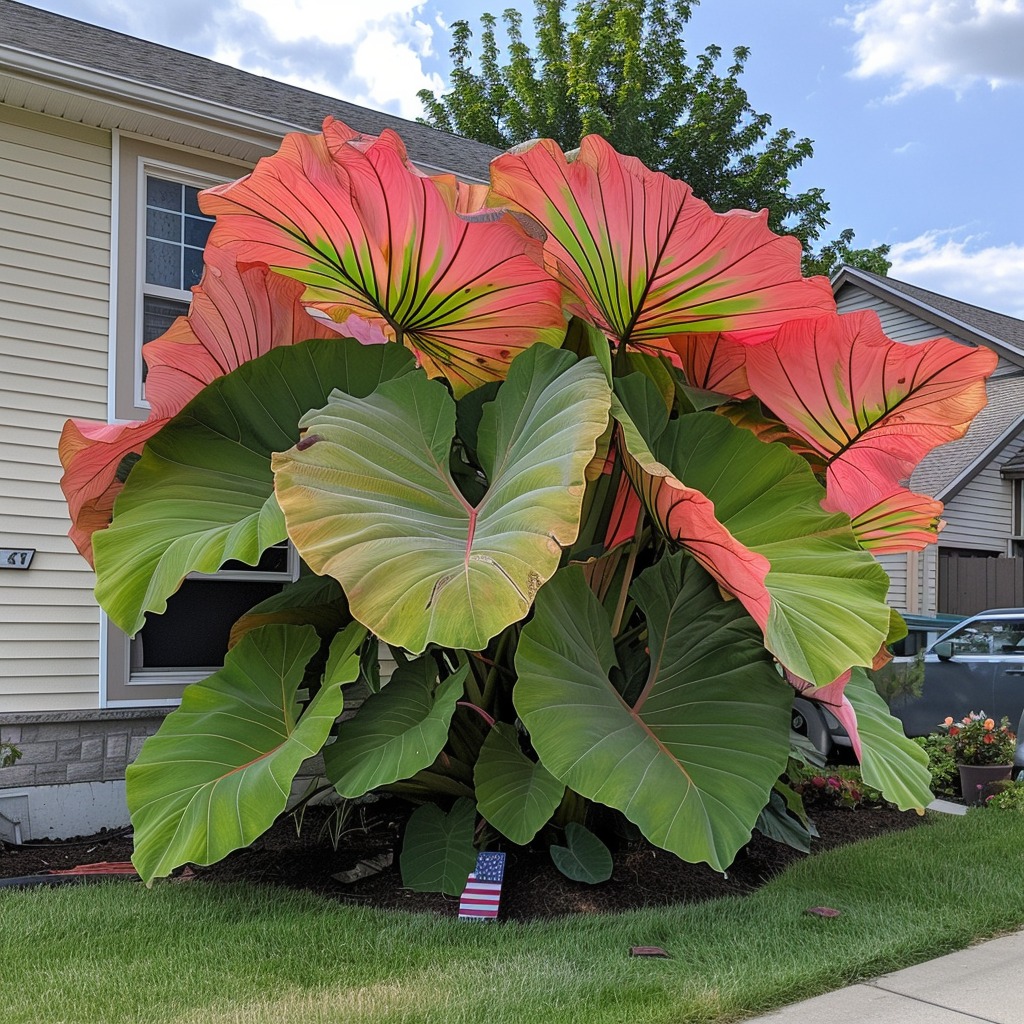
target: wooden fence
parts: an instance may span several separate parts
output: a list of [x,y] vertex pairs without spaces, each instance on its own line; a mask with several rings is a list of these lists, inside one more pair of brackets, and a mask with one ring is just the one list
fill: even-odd
[[944,555],[940,552],[938,572],[938,613],[969,615],[992,608],[1024,607],[1024,557],[959,557],[955,555]]

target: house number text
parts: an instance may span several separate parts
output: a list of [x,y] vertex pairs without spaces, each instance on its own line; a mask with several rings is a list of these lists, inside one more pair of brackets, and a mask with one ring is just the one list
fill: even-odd
[[6,549],[0,548],[0,569],[28,569],[35,553],[35,549]]

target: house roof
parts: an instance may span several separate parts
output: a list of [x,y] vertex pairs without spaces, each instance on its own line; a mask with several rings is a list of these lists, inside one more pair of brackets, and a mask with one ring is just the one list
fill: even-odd
[[901,281],[866,271],[843,266],[833,278],[832,283],[834,293],[847,284],[861,287],[877,297],[884,298],[934,324],[939,333],[949,333],[970,342],[992,348],[999,354],[1024,366],[1024,320],[1002,314]]
[[[500,152],[492,147],[435,130],[428,126],[235,69],[211,60],[7,0],[0,0],[0,101],[108,128],[122,128],[250,161],[276,147],[276,140],[289,130],[318,131],[326,115],[334,116],[360,131],[374,135],[389,127],[401,135],[413,160],[428,170],[453,172],[466,179],[487,181],[489,161]],[[217,133],[234,133],[233,147],[215,143]],[[191,135],[183,119],[192,121]]]
[[988,402],[974,420],[964,437],[935,449],[927,455],[911,474],[910,485],[912,490],[948,501],[997,455],[1024,426],[1024,375],[988,380]]

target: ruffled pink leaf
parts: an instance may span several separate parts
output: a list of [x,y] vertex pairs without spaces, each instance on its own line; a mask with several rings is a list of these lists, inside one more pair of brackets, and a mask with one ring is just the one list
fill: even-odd
[[237,265],[229,252],[211,245],[206,252],[206,266],[202,280],[194,290],[188,317],[179,318],[164,335],[143,347],[148,370],[145,393],[151,409],[147,420],[108,425],[84,420],[67,420],[57,449],[65,472],[60,483],[67,500],[72,524],[69,535],[82,555],[92,562],[92,534],[110,523],[115,498],[123,485],[117,478],[117,469],[128,454],[141,452],[146,442],[212,380],[277,347],[313,338],[333,337],[338,332],[311,319],[299,301],[303,286],[272,273],[263,265]]
[[551,272],[579,299],[571,308],[609,335],[644,351],[674,355],[668,339],[680,332],[746,331],[750,342],[768,337],[782,321],[834,311],[834,300],[826,278],[803,279],[800,269],[800,244],[795,238],[777,236],[767,228],[767,214],[736,211],[719,215],[694,196],[688,185],[647,169],[639,160],[619,154],[599,136],[587,136],[572,162],[551,140],[543,140],[522,151],[497,158],[491,165],[492,191],[538,221],[545,228],[544,257]]
[[930,543],[934,543],[945,523],[941,518],[943,503],[927,496],[914,493],[903,487],[896,487],[890,494],[858,513],[851,515],[853,531],[861,546],[876,554],[897,553],[924,549]]
[[462,201],[447,177],[437,183],[413,170],[400,139],[389,130],[367,144],[353,145],[340,122],[327,121],[321,136],[288,135],[277,154],[262,160],[246,179],[203,192],[200,201],[205,212],[219,216],[217,244],[229,244],[241,259],[264,262],[274,270],[305,285],[303,299],[339,322],[355,314],[413,350],[430,376],[446,376],[458,395],[486,381],[503,379],[514,356],[533,343],[559,344],[566,328],[559,285],[543,270],[540,246],[509,216],[485,223],[470,223],[455,211],[479,202],[478,192],[467,190]]
[[[910,346],[885,337],[875,313],[864,312],[787,322],[767,341],[746,349],[746,372],[752,391],[781,419],[828,460],[826,509],[860,517],[889,502],[921,459],[936,446],[963,437],[972,419],[986,403],[985,380],[998,363],[994,352],[940,338]],[[906,544],[919,545],[921,517],[906,520]],[[924,519],[936,514],[933,506],[920,510]],[[887,544],[898,545],[896,529],[892,529]],[[891,545],[889,551],[908,549]]]

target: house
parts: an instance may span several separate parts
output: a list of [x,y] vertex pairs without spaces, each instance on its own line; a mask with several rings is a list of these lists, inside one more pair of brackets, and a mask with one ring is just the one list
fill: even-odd
[[172,615],[133,644],[101,614],[92,595],[93,573],[70,542],[56,446],[66,417],[106,421],[145,418],[140,343],[158,335],[188,306],[209,224],[194,202],[198,189],[243,175],[289,131],[317,131],[328,114],[365,133],[398,130],[417,165],[431,173],[452,172],[467,181],[487,181],[492,148],[426,127],[14,2],[0,0],[0,478],[0,665],[0,740],[17,743],[24,757],[0,774],[0,838],[76,834],[124,820],[124,769],[188,683],[221,663],[231,610],[275,591],[295,572],[287,548],[273,552],[253,571],[223,572],[212,580],[188,581]]
[[887,335],[909,345],[941,335],[966,345],[991,347],[1001,358],[988,384],[988,402],[963,438],[934,450],[917,467],[910,480],[911,489],[943,500],[945,525],[936,544],[921,552],[879,556],[892,581],[889,600],[897,609],[916,615],[954,614],[963,616],[992,607],[1024,606],[1024,321],[886,277],[844,266],[833,278],[833,288],[840,313],[867,309],[876,311]]

